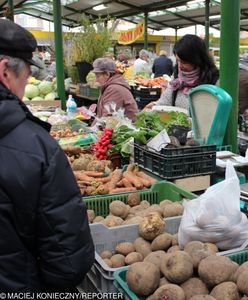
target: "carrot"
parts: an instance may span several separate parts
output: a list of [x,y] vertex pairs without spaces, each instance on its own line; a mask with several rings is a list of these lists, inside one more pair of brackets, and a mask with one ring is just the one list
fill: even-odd
[[125,178],[133,185],[138,189],[142,189],[143,188],[143,184],[142,183],[137,176],[136,176],[131,172],[125,171],[123,174],[124,178]]
[[140,177],[137,175],[139,180],[142,182],[143,186],[148,188],[149,187],[152,185],[150,180],[148,180],[144,178]]
[[135,191],[137,189],[134,187],[125,187],[123,188],[118,188],[110,189],[109,192],[110,194],[114,193],[118,193],[127,192]]
[[111,176],[106,176],[108,177],[96,178],[96,180],[97,182],[106,183],[110,181],[111,180]]
[[120,169],[117,169],[113,171],[110,182],[107,183],[107,187],[110,189],[114,189],[119,181],[122,179],[122,173]]
[[116,185],[117,187],[121,187],[125,184],[123,184],[123,179],[121,179]]
[[151,185],[155,183],[157,180],[148,175],[141,171],[139,172],[137,172],[137,176],[145,179],[150,181]]
[[90,177],[81,172],[74,172],[74,174],[76,178],[76,180],[81,181],[89,181],[89,182],[93,180],[95,178],[91,177]]
[[127,178],[123,178],[122,180],[123,186],[129,188],[127,187],[132,187],[131,181],[130,183]]
[[88,171],[85,171],[82,173],[90,177],[101,177],[105,174],[102,172]]
[[128,173],[129,172],[133,172],[135,167],[135,165],[133,164],[129,164],[127,168]]

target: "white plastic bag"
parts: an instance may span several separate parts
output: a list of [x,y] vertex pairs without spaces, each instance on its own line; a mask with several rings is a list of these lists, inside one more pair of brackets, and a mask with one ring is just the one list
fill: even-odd
[[228,162],[226,169],[226,175],[225,180],[210,187],[199,197],[193,200],[184,202],[184,207],[185,207],[178,233],[179,246],[182,248],[190,241],[214,242],[220,250],[224,250],[239,247],[248,239],[248,221],[246,216],[240,212],[240,188],[239,181],[234,168],[231,162]]

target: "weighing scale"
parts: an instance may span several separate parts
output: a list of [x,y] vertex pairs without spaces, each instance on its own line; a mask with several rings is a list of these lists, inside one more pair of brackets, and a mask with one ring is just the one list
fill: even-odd
[[194,133],[194,137],[202,144],[214,144],[218,146],[222,146],[223,141],[228,121],[232,106],[232,99],[230,95],[224,90],[217,86],[211,85],[205,84],[207,85],[201,85],[191,90],[188,97],[190,108],[190,112],[192,119],[192,125]]

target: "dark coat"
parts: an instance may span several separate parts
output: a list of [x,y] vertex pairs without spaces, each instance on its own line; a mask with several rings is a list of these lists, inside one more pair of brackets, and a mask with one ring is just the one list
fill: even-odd
[[171,76],[173,72],[173,65],[171,59],[164,55],[162,55],[160,56],[154,60],[153,66],[152,69],[155,78],[158,77],[163,76],[163,74],[167,74],[167,75]]
[[110,103],[113,102],[116,104],[116,110],[120,109],[120,108],[124,109],[125,116],[134,121],[138,112],[138,108],[136,103],[131,92],[128,84],[125,80],[122,75],[118,74],[111,76],[102,88],[102,93],[98,101],[97,108],[97,117],[103,117],[108,115],[108,112],[105,107]]
[[81,195],[66,156],[57,143],[49,134],[50,125],[34,117],[23,103],[0,83],[0,218],[0,291],[28,292],[45,291],[67,291],[81,282],[93,263],[94,259],[94,248],[89,228],[85,205],[81,200]]

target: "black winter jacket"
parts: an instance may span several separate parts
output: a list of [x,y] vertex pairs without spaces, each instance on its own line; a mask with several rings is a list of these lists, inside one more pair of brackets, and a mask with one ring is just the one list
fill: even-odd
[[80,283],[94,262],[94,248],[89,228],[85,205],[81,200],[81,195],[66,157],[56,141],[49,135],[50,125],[33,116],[26,106],[20,100],[0,83],[0,291],[30,292],[45,291],[66,291]]

